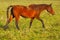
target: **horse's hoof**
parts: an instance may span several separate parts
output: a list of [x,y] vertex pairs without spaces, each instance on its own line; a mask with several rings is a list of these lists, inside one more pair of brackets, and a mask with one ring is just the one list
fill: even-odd
[[21,30],[19,28],[16,29]]
[[18,28],[17,26],[17,30],[21,30]]
[[3,28],[5,31],[8,27],[9,26],[4,26]]

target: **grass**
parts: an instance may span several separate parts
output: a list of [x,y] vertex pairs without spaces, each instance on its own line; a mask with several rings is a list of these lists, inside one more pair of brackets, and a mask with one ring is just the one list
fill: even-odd
[[[0,3],[1,7],[0,5],[0,40],[60,40],[60,17],[59,19],[60,15],[60,3],[59,5],[60,1],[58,0],[12,0],[14,1],[11,0],[7,1],[9,0],[4,1],[6,0],[1,0]],[[9,27],[6,31],[2,29],[4,28],[2,28],[6,23],[6,10],[9,5],[16,5],[16,4],[20,5],[24,5],[28,6],[30,4],[42,4],[43,3],[48,4],[52,3],[52,6],[55,12],[55,15],[54,16],[50,15],[47,11],[43,11],[40,16],[43,20],[46,28],[47,29],[43,30],[41,22],[40,22],[37,20],[36,19],[34,20],[31,28],[29,32],[29,28],[28,30],[30,19],[29,18],[27,19],[21,17],[19,21],[19,26],[20,30],[17,30],[15,24],[15,20],[13,19],[11,23],[8,25]]]

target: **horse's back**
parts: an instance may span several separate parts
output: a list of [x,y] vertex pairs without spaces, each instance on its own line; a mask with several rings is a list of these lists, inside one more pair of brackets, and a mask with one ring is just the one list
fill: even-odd
[[48,4],[32,4],[28,6],[33,9],[39,8],[42,8],[46,6],[48,6]]

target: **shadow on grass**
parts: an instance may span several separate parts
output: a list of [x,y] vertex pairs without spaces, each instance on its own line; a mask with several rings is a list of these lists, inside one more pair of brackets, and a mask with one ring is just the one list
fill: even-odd
[[1,24],[0,22],[0,28],[4,27],[3,26],[2,22]]
[[0,22],[0,30],[4,30],[4,26],[3,23]]

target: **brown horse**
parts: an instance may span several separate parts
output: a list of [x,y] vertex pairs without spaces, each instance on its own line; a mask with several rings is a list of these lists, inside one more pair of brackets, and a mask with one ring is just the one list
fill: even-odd
[[[38,7],[39,6],[32,7],[34,8],[31,7],[30,9],[30,6],[28,7],[20,5],[13,5],[8,7],[7,10],[7,22],[5,26],[4,25],[4,29],[6,29],[8,25],[13,18],[15,18],[16,22],[16,26],[18,30],[19,29],[18,24],[19,16],[30,18],[31,18],[30,24],[29,28],[30,28],[34,19],[35,18],[41,21],[43,25],[43,27],[45,27],[43,22],[39,17],[41,11],[46,10],[52,14],[54,14],[53,10],[51,6],[46,4],[44,6],[43,4],[41,5]],[[10,17],[8,13],[10,8],[11,8],[11,12]],[[36,7],[36,10],[35,8]],[[39,10],[39,8],[40,8],[40,9]]]
[[[32,9],[25,7],[27,6],[17,5],[12,5],[7,8],[7,22],[5,26],[4,25],[4,29],[6,29],[8,25],[14,17],[16,21],[16,25],[17,29],[19,29],[18,24],[19,16],[21,16],[25,18],[31,18],[31,21],[34,19],[37,13],[37,11],[36,10],[32,10]],[[9,9],[11,9],[11,14],[8,14],[9,13]],[[31,22],[30,23],[31,25]]]

